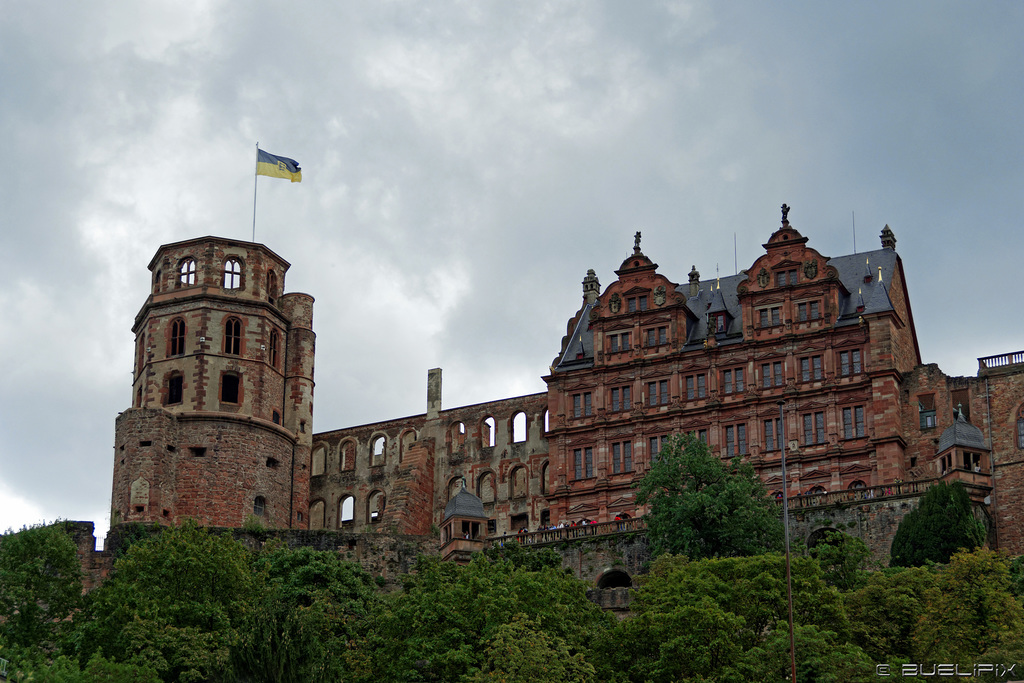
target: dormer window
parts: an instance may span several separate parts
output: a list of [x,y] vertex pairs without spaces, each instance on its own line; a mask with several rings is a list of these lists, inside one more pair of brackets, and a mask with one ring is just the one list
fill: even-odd
[[780,271],[776,273],[776,286],[782,287],[789,285],[796,285],[798,280],[797,270],[793,269],[794,270]]
[[716,334],[725,333],[727,328],[726,312],[710,313],[708,322],[710,330]]

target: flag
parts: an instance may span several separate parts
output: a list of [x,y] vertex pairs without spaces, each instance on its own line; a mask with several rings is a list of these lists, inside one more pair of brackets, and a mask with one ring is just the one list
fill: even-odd
[[262,150],[258,150],[257,171],[257,175],[261,175],[289,179],[293,182],[301,182],[301,170],[298,163],[294,160],[286,157],[276,156]]

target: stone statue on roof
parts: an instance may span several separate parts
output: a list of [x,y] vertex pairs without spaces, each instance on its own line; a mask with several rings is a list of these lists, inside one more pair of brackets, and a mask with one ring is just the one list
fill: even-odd
[[781,206],[782,216],[782,223],[788,223],[788,214],[791,208],[785,203]]
[[635,233],[634,244],[634,251],[639,253],[640,249],[641,233],[642,232],[638,231]]

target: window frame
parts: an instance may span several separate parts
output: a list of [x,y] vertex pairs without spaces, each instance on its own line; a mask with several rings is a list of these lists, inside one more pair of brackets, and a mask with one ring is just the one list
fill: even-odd
[[223,274],[222,281],[223,289],[228,290],[240,290],[244,289],[243,266],[241,259],[233,256],[225,259],[223,266]]
[[800,357],[800,376],[802,382],[822,381],[824,377],[822,355],[817,355]]
[[858,438],[863,438],[866,432],[865,425],[865,421],[864,406],[852,406],[842,408],[843,431],[844,439],[848,440]]
[[169,356],[180,356],[185,354],[185,342],[187,331],[187,327],[184,319],[180,317],[176,317],[171,323],[169,345]]
[[631,385],[623,385],[625,386],[612,387],[610,391],[609,404],[611,412],[622,412],[630,410],[632,406],[631,397]]
[[744,379],[744,366],[740,366],[722,370],[722,382],[723,394],[729,395],[736,394],[742,394],[745,388]]
[[806,413],[802,415],[802,420],[804,443],[805,446],[811,446],[825,444],[826,440],[824,411],[816,411],[811,413]]
[[178,275],[176,282],[176,287],[191,287],[196,285],[197,281],[197,267],[196,260],[190,256],[182,259],[179,264]]
[[234,316],[231,316],[225,319],[224,328],[224,343],[223,350],[226,355],[234,355],[238,356],[242,355],[242,324],[240,319]]
[[626,441],[612,443],[612,474],[624,474],[632,472],[632,442],[628,440]]

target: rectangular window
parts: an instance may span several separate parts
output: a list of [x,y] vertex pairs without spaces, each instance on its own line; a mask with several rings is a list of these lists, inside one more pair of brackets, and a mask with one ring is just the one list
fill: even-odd
[[574,449],[574,479],[578,480],[583,478],[582,475],[582,449]]
[[918,396],[919,406],[920,429],[925,429],[934,428],[936,425],[936,412],[934,404],[934,394]]
[[627,298],[627,311],[632,313],[637,311],[637,301],[635,297]]
[[725,435],[726,455],[729,457],[745,454],[747,451],[746,428],[745,424],[725,426]]
[[646,330],[646,346],[652,347],[657,345],[657,331],[654,327]]
[[648,402],[649,406],[664,405],[668,404],[669,400],[668,383],[667,379],[648,383]]
[[667,327],[658,327],[658,343],[661,345],[667,344]]
[[815,320],[820,318],[820,304],[817,300],[810,302],[798,303],[798,317],[799,321]]
[[686,377],[687,400],[692,400],[700,398],[705,398],[706,394],[706,375],[692,375]]
[[626,351],[630,349],[630,332],[620,334],[620,344],[621,350]]
[[228,403],[239,403],[239,379],[238,375],[230,374],[223,374],[221,384],[221,401]]
[[864,428],[864,408],[859,406],[852,408],[844,408],[842,412],[843,418],[844,438],[849,439],[862,437],[865,435]]
[[765,363],[761,365],[762,377],[762,387],[769,388],[772,386],[783,386],[782,362],[778,361],[771,363]]
[[860,374],[861,370],[861,354],[860,350],[854,350],[850,351],[843,351],[839,353],[840,365],[840,376],[846,376]]
[[638,296],[638,305],[640,311],[646,311],[648,307],[647,302],[648,301],[647,296]]
[[723,371],[723,393],[728,394],[744,392],[744,373],[742,368],[735,368],[735,369]]
[[627,441],[626,442],[616,443],[612,443],[612,466],[613,474],[632,471],[631,442]]
[[803,416],[804,438],[805,445],[812,445],[825,443],[824,412],[817,412],[812,414],[806,414]]
[[790,270],[788,271],[781,271],[776,273],[776,286],[797,285],[797,270]]
[[585,476],[589,478],[593,477],[593,450],[590,446],[584,449],[584,458]]
[[813,380],[821,380],[823,376],[822,360],[822,356],[813,356],[800,359],[801,377],[802,381],[807,382]]
[[646,346],[650,347],[667,344],[667,327],[662,327],[652,328],[645,330]]
[[653,463],[658,461],[660,452],[665,445],[668,439],[668,435],[663,435],[659,437],[655,436],[649,438],[649,452],[650,462]]
[[708,437],[706,429],[701,429],[697,431],[697,436],[699,441],[704,444],[708,444]]
[[780,307],[770,307],[770,308],[759,309],[759,320],[761,328],[765,328],[778,325],[781,323],[781,311]]
[[611,410],[614,412],[629,410],[631,406],[631,387],[625,386],[611,389]]
[[177,373],[169,378],[167,398],[167,403],[170,405],[182,403],[183,376]]
[[614,353],[619,351],[619,336],[616,334],[609,336],[609,352]]
[[765,446],[765,450],[770,451],[779,450],[781,442],[781,424],[779,418],[764,420]]
[[573,416],[576,418],[592,415],[592,405],[591,392],[586,392],[573,395]]

